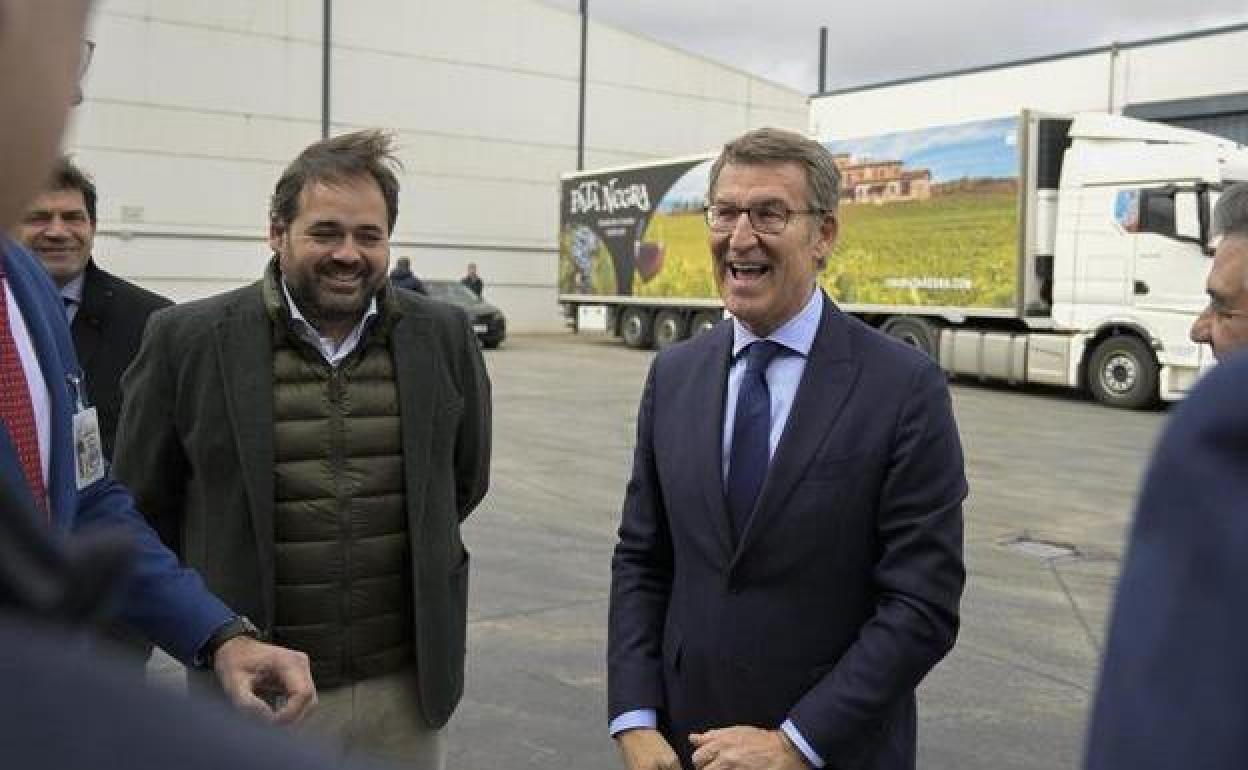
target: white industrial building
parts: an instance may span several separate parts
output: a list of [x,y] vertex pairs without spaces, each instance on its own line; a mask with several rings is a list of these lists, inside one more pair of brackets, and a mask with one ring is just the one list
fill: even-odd
[[[92,33],[97,49],[67,146],[95,177],[100,191],[100,219],[96,253],[101,264],[175,300],[187,300],[255,281],[270,253],[266,244],[268,199],[279,173],[299,150],[322,135],[325,20],[329,10],[329,125],[332,134],[373,126],[396,131],[405,168],[392,256],[408,255],[422,278],[458,278],[470,260],[479,264],[489,299],[503,308],[513,330],[557,330],[562,325],[555,299],[558,177],[576,168],[581,27],[579,15],[532,0],[349,0],[104,0],[97,4]],[[768,124],[803,130],[809,121],[806,95],[591,20],[588,36],[585,161],[588,168],[705,151],[750,128]]]
[[880,115],[888,115],[891,130],[900,131],[1016,115],[1023,107],[1063,114],[1082,111],[1102,111],[1159,121],[1205,131],[1248,145],[1248,22],[1219,28],[1122,43],[1027,60],[830,91],[812,98],[810,131],[819,138],[853,138],[880,133]]

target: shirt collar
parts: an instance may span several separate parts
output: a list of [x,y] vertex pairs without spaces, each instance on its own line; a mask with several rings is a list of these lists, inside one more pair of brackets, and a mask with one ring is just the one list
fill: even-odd
[[[809,356],[822,314],[824,301],[822,291],[816,286],[810,298],[801,311],[765,338],[782,345],[786,348],[805,357]],[[752,332],[738,319],[733,318],[733,355],[734,361],[748,345],[760,338]]]
[[60,288],[59,292],[62,298],[77,304],[81,304],[82,300],[85,283],[85,271],[84,271]]
[[353,350],[359,343],[367,326],[379,314],[376,294],[372,297],[364,315],[348,335],[343,339],[342,343],[336,346],[331,339],[322,335],[307,320],[290,294],[286,281],[282,275],[280,282],[283,295],[291,316],[291,323],[296,333],[325,353],[331,364],[335,364]]

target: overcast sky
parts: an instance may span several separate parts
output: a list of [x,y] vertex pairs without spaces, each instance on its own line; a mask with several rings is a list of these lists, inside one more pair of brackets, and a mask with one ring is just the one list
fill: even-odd
[[[1248,22],[1248,0],[866,0],[622,0],[588,0],[591,18],[706,56],[807,93],[818,88],[818,28],[829,27],[828,90],[1070,51],[1083,48]],[[580,0],[541,0],[576,11]],[[1217,66],[1217,62],[1192,62],[1192,66]]]

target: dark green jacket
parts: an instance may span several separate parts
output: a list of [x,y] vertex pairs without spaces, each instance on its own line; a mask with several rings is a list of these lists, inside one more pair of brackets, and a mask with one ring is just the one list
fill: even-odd
[[[116,473],[134,492],[139,508],[180,544],[184,561],[201,572],[211,589],[236,610],[249,616],[263,629],[271,628],[274,616],[274,546],[273,351],[272,330],[260,283],[158,312],[152,317],[138,356],[122,382],[126,395],[117,438]],[[487,492],[490,449],[490,385],[469,320],[457,308],[404,291],[393,291],[398,317],[391,334],[400,402],[407,513],[411,540],[415,656],[424,716],[432,727],[445,725],[462,694],[468,564],[459,526]]]

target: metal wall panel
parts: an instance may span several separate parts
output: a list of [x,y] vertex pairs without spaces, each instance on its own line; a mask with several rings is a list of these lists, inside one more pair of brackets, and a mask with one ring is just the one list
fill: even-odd
[[[321,136],[321,4],[307,0],[101,0],[90,33],[99,45],[67,145],[96,177],[100,193],[100,262],[177,299],[188,299],[251,282],[267,258],[267,198],[281,170],[300,149]],[[491,300],[503,307],[513,330],[561,330],[555,299],[558,176],[576,166],[579,15],[530,0],[463,0],[442,4],[405,0],[344,0],[334,3],[332,113],[334,133],[375,126],[396,132],[404,167],[393,255],[411,255],[420,276],[458,279],[468,261],[478,262]],[[596,22],[591,25],[586,160],[597,167],[709,151],[748,128],[772,124],[801,130],[808,123],[805,95]]]

